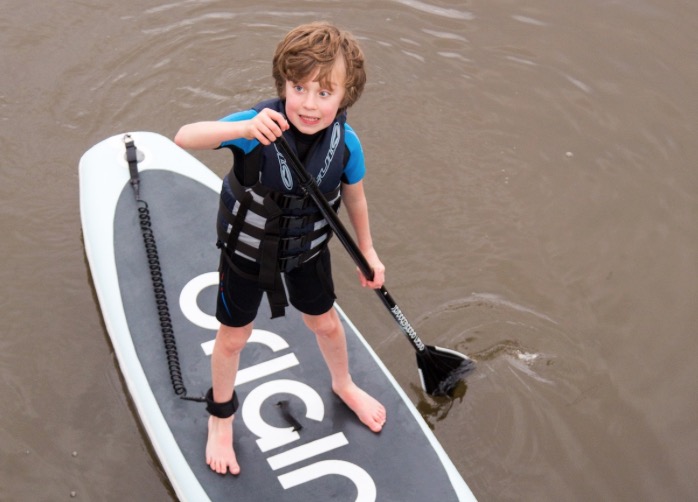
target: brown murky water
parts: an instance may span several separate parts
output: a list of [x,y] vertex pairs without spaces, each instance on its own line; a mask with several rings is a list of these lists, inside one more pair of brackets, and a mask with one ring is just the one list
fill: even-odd
[[[487,1],[410,0],[265,2],[239,1],[5,1],[0,5],[1,227],[0,446],[0,500],[107,500],[168,500],[174,498],[127,396],[94,296],[82,247],[78,205],[77,163],[82,153],[99,140],[129,130],[152,130],[171,137],[182,123],[221,116],[273,94],[269,63],[276,41],[293,25],[325,17],[355,32],[368,56],[369,86],[349,119],[363,140],[370,171],[366,181],[377,248],[388,267],[388,287],[425,340],[471,354],[480,362],[464,396],[452,402],[435,401],[419,392],[411,349],[374,296],[358,288],[353,267],[338,248],[335,256],[340,302],[423,413],[475,494],[482,500],[696,500],[698,458],[697,347],[698,303],[698,143],[698,3],[689,0]],[[221,175],[227,170],[228,155],[208,151],[198,156]]]

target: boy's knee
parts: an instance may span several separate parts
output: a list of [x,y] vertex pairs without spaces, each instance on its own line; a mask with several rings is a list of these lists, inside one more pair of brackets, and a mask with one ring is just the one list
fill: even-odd
[[230,355],[240,353],[245,346],[252,332],[252,324],[241,327],[233,327],[221,325],[216,337],[215,346],[216,350],[222,350],[225,354]]
[[324,314],[318,316],[304,315],[305,324],[318,336],[323,337],[329,337],[336,334],[340,325],[340,322],[335,310],[333,309]]

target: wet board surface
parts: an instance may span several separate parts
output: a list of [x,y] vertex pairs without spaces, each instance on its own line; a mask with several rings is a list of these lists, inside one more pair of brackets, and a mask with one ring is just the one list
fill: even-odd
[[[189,501],[421,501],[474,501],[472,493],[410,401],[338,305],[346,333],[353,379],[386,406],[389,420],[380,434],[371,433],[331,391],[330,378],[313,335],[305,326],[298,311],[289,307],[284,318],[271,320],[265,298],[256,321],[253,336],[244,350],[236,387],[241,404],[235,419],[235,449],[242,473],[238,476],[213,474],[204,461],[208,415],[203,404],[180,399],[173,390],[139,217],[138,205],[130,183],[122,133],[100,142],[85,153],[80,162],[80,203],[85,249],[102,314],[122,372],[135,406],[155,451],[179,499]],[[202,396],[210,386],[210,353],[218,324],[214,316],[219,252],[215,246],[215,223],[221,179],[200,162],[166,138],[153,132],[130,133],[139,152],[140,196],[148,205],[184,384],[190,396]],[[277,405],[283,401],[302,428],[295,432]]]

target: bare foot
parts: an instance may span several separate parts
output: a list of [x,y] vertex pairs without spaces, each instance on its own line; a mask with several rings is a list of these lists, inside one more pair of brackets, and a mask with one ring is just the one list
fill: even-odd
[[239,474],[240,470],[233,448],[233,430],[232,425],[234,417],[223,419],[210,415],[208,425],[208,437],[206,449],[206,461],[212,470],[220,474],[225,474],[229,471],[233,475]]
[[334,391],[342,400],[357,416],[361,422],[374,432],[380,432],[386,421],[387,414],[385,409],[381,403],[351,382],[347,387],[343,389],[333,388]]

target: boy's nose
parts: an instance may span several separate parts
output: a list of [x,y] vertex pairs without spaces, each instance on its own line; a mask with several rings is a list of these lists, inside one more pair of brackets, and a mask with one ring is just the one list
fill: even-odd
[[304,107],[308,109],[315,109],[316,107],[316,101],[315,96],[311,94],[313,93],[308,93],[305,97],[305,99],[303,103]]

